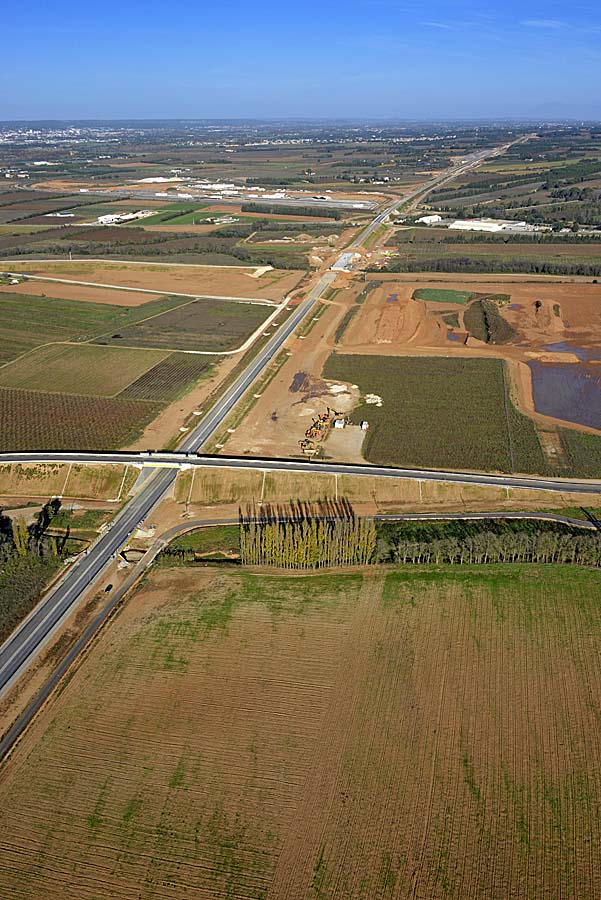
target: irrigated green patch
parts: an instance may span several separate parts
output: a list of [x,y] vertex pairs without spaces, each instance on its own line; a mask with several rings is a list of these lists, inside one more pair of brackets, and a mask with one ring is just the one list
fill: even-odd
[[447,304],[451,303],[465,305],[472,297],[474,292],[449,289],[420,288],[413,292],[413,299]]

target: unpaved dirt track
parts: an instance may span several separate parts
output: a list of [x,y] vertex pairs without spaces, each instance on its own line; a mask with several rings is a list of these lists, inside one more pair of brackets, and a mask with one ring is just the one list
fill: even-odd
[[601,893],[601,863],[594,838],[601,826],[601,743],[595,715],[601,698],[600,615],[595,598],[598,573],[569,567],[503,566],[370,572],[282,578],[205,570],[158,569],[101,636],[62,692],[53,698],[6,764],[0,776],[0,883],[3,900],[170,899],[381,900],[490,900],[494,898],[594,898]]

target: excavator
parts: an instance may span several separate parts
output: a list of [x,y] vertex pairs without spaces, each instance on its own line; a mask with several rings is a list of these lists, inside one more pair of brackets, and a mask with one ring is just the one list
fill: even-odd
[[311,455],[316,452],[316,447],[314,450],[311,445],[315,446],[315,441],[320,441],[324,440],[328,433],[334,419],[340,415],[334,408],[327,407],[326,412],[319,415],[312,420],[312,424],[305,430],[305,440],[298,443],[301,445],[302,452]]

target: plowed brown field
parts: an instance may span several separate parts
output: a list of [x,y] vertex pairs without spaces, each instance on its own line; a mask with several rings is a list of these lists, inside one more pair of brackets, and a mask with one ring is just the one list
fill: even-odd
[[20,261],[13,265],[14,271],[102,284],[170,292],[282,300],[299,282],[304,273],[271,269],[256,277],[258,267],[224,267],[114,262],[49,260],[45,261]]
[[601,745],[597,717],[601,692],[599,574],[579,568],[509,567],[439,568],[291,577],[179,569],[158,569],[107,629],[61,693],[52,699],[2,770],[0,780],[0,890],[3,900],[151,900],[226,900],[321,900],[575,898],[601,897],[601,861],[596,840],[601,828]]
[[141,305],[161,298],[154,294],[132,291],[122,291],[111,288],[99,288],[43,281],[30,280],[17,285],[0,285],[0,292],[4,292],[55,298],[76,300],[82,302],[90,302],[129,307]]

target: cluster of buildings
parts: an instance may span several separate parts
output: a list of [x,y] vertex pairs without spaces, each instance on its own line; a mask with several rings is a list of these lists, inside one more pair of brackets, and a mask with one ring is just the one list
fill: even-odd
[[150,210],[140,210],[135,212],[119,214],[117,213],[100,215],[94,224],[97,225],[114,225],[146,218],[153,215],[156,211]]
[[505,220],[488,218],[460,219],[452,221],[444,220],[440,214],[428,214],[418,219],[416,224],[433,225],[441,224],[451,229],[461,231],[468,231],[492,233],[508,232],[512,233],[521,232],[525,233],[538,231],[541,227],[530,224],[525,221]]

